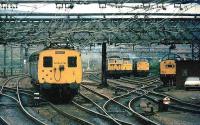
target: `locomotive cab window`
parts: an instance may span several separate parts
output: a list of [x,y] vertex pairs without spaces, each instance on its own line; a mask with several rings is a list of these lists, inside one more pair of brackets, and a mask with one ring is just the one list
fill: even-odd
[[167,68],[173,68],[175,66],[173,65],[166,65]]
[[68,67],[77,67],[77,57],[68,57]]
[[52,67],[53,65],[53,61],[52,57],[43,57],[43,67]]

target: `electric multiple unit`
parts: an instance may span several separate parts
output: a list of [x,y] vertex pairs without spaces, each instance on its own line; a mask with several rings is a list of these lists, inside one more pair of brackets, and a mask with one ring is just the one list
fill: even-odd
[[32,83],[40,88],[40,90],[43,90],[58,89],[64,97],[66,95],[64,94],[69,94],[73,93],[74,94],[78,92],[79,86],[82,80],[82,70],[81,55],[79,51],[68,49],[46,49],[48,50],[43,50],[32,54],[29,59],[30,73],[30,74],[32,78]]
[[107,76],[110,77],[115,78],[119,78],[121,76],[130,76],[130,75],[132,72],[132,60],[129,58],[121,58],[118,56],[111,56],[113,57],[109,57],[107,60]]

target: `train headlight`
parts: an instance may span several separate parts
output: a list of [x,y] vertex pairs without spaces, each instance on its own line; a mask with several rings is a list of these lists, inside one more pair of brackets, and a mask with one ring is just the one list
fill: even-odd
[[24,58],[24,64],[28,63],[27,62],[26,58],[25,60]]

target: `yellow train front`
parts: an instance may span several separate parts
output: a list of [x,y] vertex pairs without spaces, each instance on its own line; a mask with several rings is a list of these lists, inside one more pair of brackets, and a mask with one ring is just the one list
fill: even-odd
[[133,70],[133,63],[131,59],[129,58],[124,58],[122,59],[123,61],[122,65],[122,69],[121,69],[123,74],[126,76],[130,76],[132,74]]
[[165,84],[163,85],[171,84],[175,84],[176,78],[175,80],[176,70],[176,64],[175,60],[169,59],[165,59],[167,60],[162,60],[160,63],[160,77],[161,81]]
[[32,54],[29,59],[29,71],[32,78],[32,83],[37,86],[40,90],[40,91],[47,90],[58,90],[59,94],[63,96],[73,95],[77,94],[79,87],[80,84],[82,80],[82,69],[81,56],[80,52],[76,51],[77,50],[63,49],[46,49],[48,50],[43,50]]
[[134,67],[135,66],[134,70],[135,68],[134,72],[135,76],[147,76],[149,73],[150,66],[148,61],[146,60],[139,60],[135,63]]
[[114,57],[109,57],[107,60],[107,74],[108,78],[120,78],[122,76],[130,76],[130,75],[132,72],[132,60],[131,60],[128,58],[121,58],[117,56],[112,56]]

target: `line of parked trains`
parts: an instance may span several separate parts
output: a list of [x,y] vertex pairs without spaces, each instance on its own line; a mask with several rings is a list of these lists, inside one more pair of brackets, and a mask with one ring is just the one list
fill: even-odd
[[[146,76],[149,74],[150,66],[149,62],[147,60],[143,59],[136,60],[132,60],[129,58],[121,58],[117,56],[112,56],[114,57],[109,57],[107,60],[107,73],[108,77],[114,78],[118,78],[122,76],[128,76],[132,75],[137,76]],[[163,80],[164,85],[171,84],[175,84],[176,80],[175,78],[176,74],[176,60],[181,58],[178,55],[172,54],[172,56],[168,55],[164,56],[162,60],[160,62],[160,68],[159,66],[160,74],[160,78],[162,82]]]
[[149,70],[150,66],[148,60],[143,59],[133,60],[129,58],[121,58],[118,56],[112,56],[107,59],[107,76],[110,78],[119,78],[121,76],[128,76],[132,75],[139,76],[147,76],[149,74]]
[[[61,96],[71,96],[75,95],[78,91],[80,84],[82,81],[82,71],[81,54],[79,51],[70,49],[45,49],[47,50],[42,50],[38,52],[33,53],[29,58],[29,71],[32,78],[32,83],[36,86],[42,91],[43,90],[48,90],[52,89],[54,90],[58,90]],[[150,66],[148,61],[146,60],[140,60],[134,61],[128,58],[122,58],[115,56],[116,57],[111,57],[107,59],[107,72],[109,77],[118,77],[126,75],[129,76],[132,74],[139,76],[137,75],[147,76],[149,73]],[[169,60],[165,60],[161,61],[160,66],[160,76],[161,80],[165,83],[171,80],[175,81],[176,68],[176,64],[174,60],[167,59]]]

